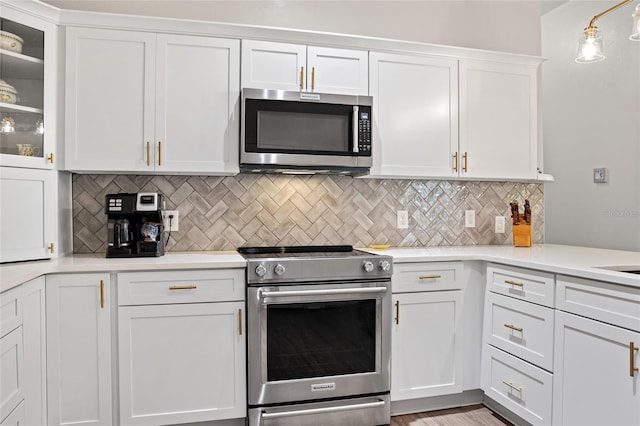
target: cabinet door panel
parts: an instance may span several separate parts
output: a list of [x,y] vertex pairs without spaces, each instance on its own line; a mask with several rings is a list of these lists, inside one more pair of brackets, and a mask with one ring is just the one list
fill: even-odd
[[392,347],[392,373],[391,394],[392,400],[400,400],[456,393],[462,391],[462,339],[460,327],[460,318],[462,307],[462,291],[396,294],[393,298],[398,320],[393,324]]
[[359,51],[309,46],[307,50],[307,90],[320,93],[330,93],[352,95],[368,95],[368,51]]
[[122,171],[153,170],[153,161],[148,167],[146,161],[146,142],[153,143],[153,125],[155,101],[155,34],[150,33],[69,27],[67,31],[66,57],[66,137],[65,168],[69,170],[99,170]]
[[24,366],[25,420],[24,425],[47,425],[46,414],[46,330],[45,305],[45,277],[42,276],[22,285],[24,314],[23,319],[24,355]]
[[244,334],[240,328],[243,302],[182,305],[119,307],[120,401],[121,424],[146,425],[190,422],[242,417],[246,416]]
[[457,91],[457,61],[445,59],[370,53],[370,92],[374,99],[373,113],[374,121],[373,149],[374,161],[372,175],[380,176],[411,177],[448,177],[458,175],[454,172],[453,155],[458,148]]
[[23,340],[22,327],[18,327],[10,333],[0,339],[0,370],[2,373],[0,376],[0,420],[9,415],[24,397],[23,356]]
[[56,194],[56,171],[0,167],[0,204],[2,208],[0,212],[0,262],[42,259],[51,258],[52,254],[49,248],[55,237],[56,227],[54,210],[56,210],[55,200]]
[[239,106],[239,41],[214,38],[159,34],[158,39],[157,64],[157,95],[155,144],[162,143],[162,148],[156,145],[155,170],[162,172],[237,172],[238,162],[238,123],[236,119]]
[[[306,46],[286,43],[282,43],[248,40],[242,40],[242,87],[292,91],[307,90],[304,80],[304,73],[301,72],[306,63]],[[301,86],[301,76],[303,81]]]
[[[555,346],[555,363],[553,397],[553,424],[572,426],[605,425],[640,425],[640,385],[637,372],[631,377],[630,342],[634,342],[636,348],[640,345],[640,333],[635,332],[559,311],[556,311]],[[636,367],[640,364],[640,358],[637,351],[631,356]]]
[[[109,274],[104,274],[48,275],[46,279],[47,329],[47,387],[49,424],[67,424],[108,426],[112,425],[111,390],[111,336],[109,302]],[[104,284],[104,303],[101,307],[100,281]]]
[[460,151],[467,154],[467,171],[460,175],[478,178],[535,178],[537,173],[537,76],[535,67],[474,61],[460,61]]

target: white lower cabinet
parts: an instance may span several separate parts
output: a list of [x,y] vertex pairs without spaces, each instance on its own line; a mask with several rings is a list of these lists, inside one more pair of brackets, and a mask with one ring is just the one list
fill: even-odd
[[0,426],[20,426],[25,424],[29,425],[32,423],[25,423],[25,406],[24,401],[10,413],[5,419],[0,422]]
[[22,325],[0,339],[0,421],[9,415],[21,402],[24,398],[23,361]]
[[111,346],[110,283],[109,273],[92,273],[90,274],[70,274],[48,275],[46,279],[47,289],[46,295],[47,315],[47,377],[48,425],[61,425],[68,424],[81,425],[112,426]]
[[[392,329],[392,354],[391,397],[392,401],[414,399],[462,392],[463,388],[462,362],[463,357],[461,322],[463,296],[460,263],[413,264],[394,265],[393,292],[394,315]],[[425,291],[409,293],[419,285]],[[436,290],[457,287],[455,290]]]
[[118,273],[118,294],[124,296],[119,299],[118,320],[120,425],[144,425],[175,424],[246,417],[246,347],[243,291],[244,269],[222,270]]
[[640,424],[640,387],[638,371],[634,371],[640,364],[640,357],[637,349],[640,345],[640,333],[568,313],[556,311],[555,343],[555,364],[553,396],[553,423],[557,425],[572,426],[604,425],[613,426],[627,426]]

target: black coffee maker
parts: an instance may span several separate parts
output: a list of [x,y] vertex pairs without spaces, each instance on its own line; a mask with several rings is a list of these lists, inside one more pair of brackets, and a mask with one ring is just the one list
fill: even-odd
[[106,258],[139,257],[155,257],[164,255],[163,224],[161,207],[162,197],[160,193],[121,193],[119,194],[109,194],[105,196],[105,212],[108,217],[108,242]]

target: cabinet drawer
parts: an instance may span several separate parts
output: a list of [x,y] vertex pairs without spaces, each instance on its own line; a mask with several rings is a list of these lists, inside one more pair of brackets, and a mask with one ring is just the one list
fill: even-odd
[[501,265],[489,264],[487,267],[487,289],[491,291],[553,308],[554,306],[554,275],[550,273]]
[[0,338],[16,328],[22,323],[22,304],[21,297],[22,287],[20,286],[4,293],[0,294]]
[[547,425],[551,424],[552,400],[552,381],[553,375],[528,363],[489,345],[484,345],[482,387],[485,394],[533,425]]
[[464,268],[462,262],[424,262],[420,263],[408,263],[394,264],[394,271],[392,279],[392,293],[433,291],[457,289],[462,289],[465,281],[462,276]]
[[22,327],[19,327],[0,340],[0,420],[3,419],[13,411],[23,399],[23,373],[22,369],[23,355],[23,348],[22,344],[23,340],[22,331]]
[[557,309],[637,331],[640,331],[640,288],[630,287],[603,282],[567,276],[559,276],[557,284]]
[[191,303],[244,300],[245,278],[245,269],[217,269],[213,270],[193,270],[175,271],[118,273],[118,298],[120,306],[133,305],[156,304]]
[[493,345],[549,371],[553,370],[553,336],[554,314],[553,309],[489,292],[486,296],[484,326],[485,342]]

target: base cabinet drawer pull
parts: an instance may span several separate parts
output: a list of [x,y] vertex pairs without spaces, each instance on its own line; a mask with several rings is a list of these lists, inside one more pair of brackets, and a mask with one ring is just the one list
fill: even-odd
[[514,326],[516,325],[508,324],[504,324],[504,328],[505,327],[518,332],[523,332],[523,328],[519,327]]
[[511,280],[505,280],[505,283],[508,284],[515,286],[522,287],[525,285],[523,283]]
[[441,278],[441,275],[422,275],[424,276],[419,276],[420,281],[421,280],[430,279],[437,279]]
[[104,295],[104,281],[102,280],[100,280],[100,288],[99,286],[100,294],[100,307],[103,308],[104,308],[104,300],[105,302]]
[[640,349],[639,348],[638,346],[637,348],[632,340],[629,344],[630,356],[630,375],[631,377],[635,377],[635,373],[639,371],[639,368],[635,366],[635,356],[636,352]]
[[169,290],[188,290],[195,289],[198,287],[195,285],[187,285],[183,286],[171,286],[170,285]]
[[399,322],[399,316],[400,302],[396,300],[395,305],[396,311],[395,322],[398,326]]
[[523,388],[515,386],[513,383],[505,381],[503,381],[503,385],[504,384],[510,388],[517,391],[521,393]]
[[238,331],[239,335],[242,335],[243,331],[242,318],[242,309],[238,309]]

